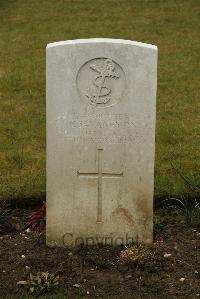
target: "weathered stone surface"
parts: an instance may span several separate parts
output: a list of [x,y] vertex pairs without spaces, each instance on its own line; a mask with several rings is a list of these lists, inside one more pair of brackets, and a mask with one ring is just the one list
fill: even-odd
[[131,41],[107,39],[87,39],[52,43],[47,46],[47,244],[60,246],[75,245],[82,242],[90,244],[95,244],[99,242],[116,245],[120,243],[128,244],[131,240],[148,243],[152,242],[152,216],[154,177],[154,161],[155,139],[157,60],[157,50],[156,46]]

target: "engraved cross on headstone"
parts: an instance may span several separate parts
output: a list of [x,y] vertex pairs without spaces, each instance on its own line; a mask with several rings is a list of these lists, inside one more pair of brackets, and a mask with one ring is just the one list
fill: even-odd
[[78,176],[81,177],[88,177],[97,178],[98,180],[98,196],[97,213],[97,222],[102,222],[102,179],[105,178],[117,178],[123,176],[123,172],[119,173],[106,173],[102,171],[102,153],[103,149],[98,149],[98,172],[90,172],[92,173],[83,172],[85,173],[77,171]]

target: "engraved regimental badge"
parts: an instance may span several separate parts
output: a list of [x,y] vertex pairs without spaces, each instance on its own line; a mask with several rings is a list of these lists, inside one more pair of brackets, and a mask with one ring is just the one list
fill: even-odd
[[125,84],[125,76],[121,66],[111,59],[109,58],[97,58],[89,61],[84,64],[80,69],[77,76],[77,85],[80,93],[83,98],[86,99],[89,104],[94,105],[98,107],[102,107],[102,108],[111,106],[117,103],[120,99],[124,90]]

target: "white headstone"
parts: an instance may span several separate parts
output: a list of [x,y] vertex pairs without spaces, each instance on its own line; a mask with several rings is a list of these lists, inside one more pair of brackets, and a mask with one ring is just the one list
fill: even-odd
[[76,40],[52,43],[47,45],[47,244],[60,246],[103,243],[113,245],[130,243],[134,241],[152,243],[152,214],[153,202],[156,99],[157,67],[157,46],[131,41],[99,38],[99,39]]

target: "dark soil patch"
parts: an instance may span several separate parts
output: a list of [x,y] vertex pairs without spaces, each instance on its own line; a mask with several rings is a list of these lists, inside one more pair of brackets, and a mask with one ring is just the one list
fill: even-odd
[[[183,224],[183,220],[177,212],[162,209],[157,212],[163,226],[163,230],[155,234],[154,241],[152,247],[153,257],[146,261],[140,263],[118,264],[118,258],[123,247],[113,248],[107,246],[89,247],[77,247],[73,251],[65,248],[47,248],[45,244],[45,234],[38,231],[26,233],[25,228],[25,216],[31,212],[21,211],[15,211],[11,218],[14,229],[5,235],[1,235],[0,240],[0,297],[14,295],[19,298],[24,292],[23,288],[17,285],[18,280],[26,280],[30,272],[34,274],[46,271],[60,275],[59,287],[52,290],[52,294],[61,294],[67,298],[87,297],[98,298],[111,296],[113,298],[200,298],[200,228],[189,228]],[[164,257],[166,253],[172,256]],[[181,277],[185,279],[183,282],[180,281]],[[26,258],[21,258],[23,254]]]

